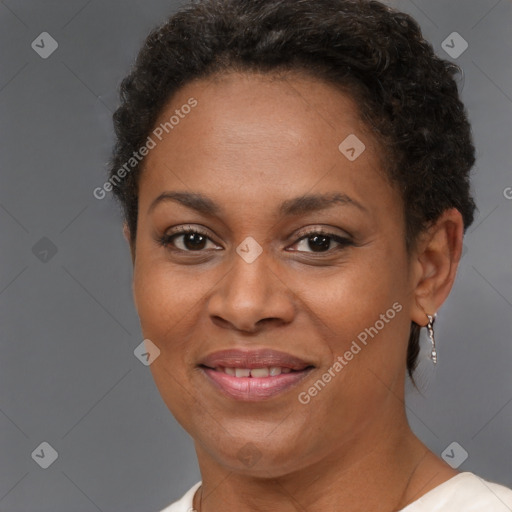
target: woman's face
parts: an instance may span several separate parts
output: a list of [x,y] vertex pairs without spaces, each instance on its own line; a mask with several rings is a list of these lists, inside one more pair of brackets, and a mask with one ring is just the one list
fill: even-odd
[[[410,267],[405,247],[404,222],[401,198],[385,177],[379,157],[379,147],[361,122],[351,99],[328,84],[303,77],[274,78],[259,75],[234,73],[186,85],[176,94],[158,119],[139,185],[139,208],[134,269],[134,297],[144,335],[161,351],[150,367],[165,404],[197,443],[198,455],[231,470],[265,476],[278,476],[339,454],[360,438],[377,438],[403,416],[403,380],[413,297]],[[179,234],[182,229],[200,234]]]

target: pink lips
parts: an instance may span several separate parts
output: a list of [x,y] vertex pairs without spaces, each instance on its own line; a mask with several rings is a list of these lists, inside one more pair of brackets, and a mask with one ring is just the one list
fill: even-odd
[[[292,355],[270,349],[252,350],[243,350],[231,349],[216,352],[209,355],[201,361],[200,367],[210,382],[225,395],[238,400],[251,401],[256,401],[270,398],[294,386],[304,378],[312,370],[312,365]],[[274,374],[279,367],[287,373],[259,377],[249,376],[237,376],[225,373],[225,368],[238,370],[243,373],[242,369],[249,370],[267,368],[274,368]]]

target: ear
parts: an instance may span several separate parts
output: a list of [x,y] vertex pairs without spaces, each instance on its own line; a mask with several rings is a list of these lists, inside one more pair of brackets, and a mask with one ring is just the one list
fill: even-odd
[[459,262],[461,257],[464,226],[461,213],[457,209],[453,208],[445,211],[435,223],[431,226],[420,236],[413,254],[412,262],[414,303],[411,312],[413,321],[422,326],[426,325],[428,321],[426,314],[434,315],[445,300],[450,292],[454,283]]
[[130,242],[130,231],[127,223],[125,221],[123,224],[123,234],[125,239],[129,242]]
[[123,235],[127,242],[129,243],[132,261],[133,264],[134,262],[135,256],[133,247],[131,241],[130,231],[127,223],[125,222],[124,221],[123,228]]

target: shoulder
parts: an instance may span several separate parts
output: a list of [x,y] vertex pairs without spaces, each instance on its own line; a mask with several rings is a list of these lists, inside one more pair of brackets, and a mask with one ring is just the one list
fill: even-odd
[[456,475],[425,494],[420,498],[403,509],[401,512],[429,512],[433,510],[437,512],[510,512],[512,508],[512,490],[502,485],[488,481],[470,472],[464,472]]
[[200,487],[201,483],[200,481],[193,486],[177,501],[173,503],[160,512],[188,512],[192,510],[193,500],[194,495],[197,490]]
[[[430,491],[423,496],[400,511],[401,512],[430,512],[434,510],[438,512],[510,512],[512,508],[512,490],[502,485],[485,480],[470,472],[462,472],[451,478]],[[198,482],[185,493],[182,498],[165,508],[160,512],[191,512],[194,494],[202,483]]]

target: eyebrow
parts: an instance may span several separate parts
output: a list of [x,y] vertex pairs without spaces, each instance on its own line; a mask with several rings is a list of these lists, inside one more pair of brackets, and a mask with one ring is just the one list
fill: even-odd
[[[287,216],[302,215],[307,213],[319,211],[327,209],[336,205],[353,206],[365,212],[369,211],[362,204],[345,194],[341,193],[332,193],[330,194],[307,194],[291,199],[284,201],[279,208],[280,215]],[[148,210],[148,214],[151,213],[158,204],[171,201],[177,202],[206,216],[217,216],[222,213],[222,208],[208,197],[199,193],[166,191],[153,200]]]

